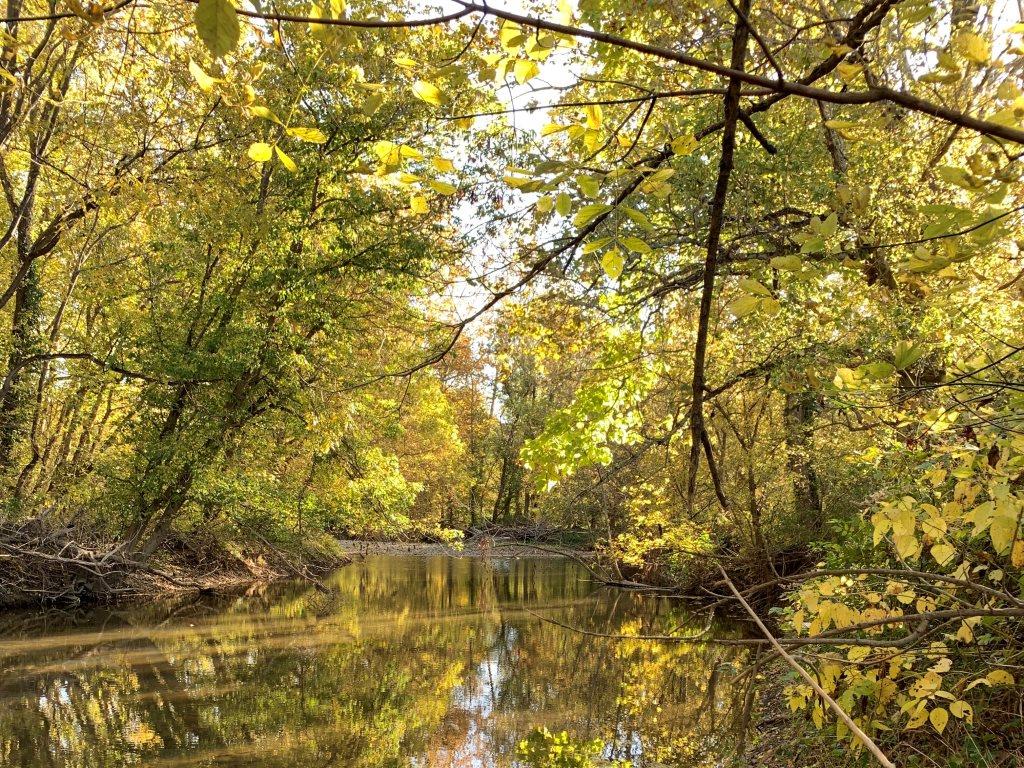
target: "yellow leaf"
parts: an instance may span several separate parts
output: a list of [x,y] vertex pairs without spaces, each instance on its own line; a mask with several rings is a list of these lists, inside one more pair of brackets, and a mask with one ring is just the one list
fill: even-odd
[[910,730],[918,728],[928,720],[928,712],[924,702],[919,702],[916,708],[911,715],[907,723],[904,727],[904,730]]
[[326,143],[327,137],[323,132],[315,128],[303,127],[291,127],[286,130],[289,135],[304,141],[320,144]]
[[557,124],[559,123],[548,123],[541,128],[540,133],[541,136],[548,136],[563,131],[567,130],[572,126]]
[[949,563],[956,554],[956,550],[947,544],[940,544],[942,543],[932,546],[930,552],[939,565],[945,565]]
[[597,130],[600,129],[603,123],[603,111],[600,105],[595,104],[593,105],[588,105],[585,110],[587,127],[593,130]]
[[415,96],[423,101],[436,106],[441,106],[443,102],[441,92],[434,84],[425,81],[419,80],[413,84],[412,89]]
[[452,161],[446,158],[438,156],[440,157],[434,157],[431,162],[434,168],[440,172],[450,172],[455,170],[455,167]]
[[1008,671],[997,669],[989,672],[985,678],[990,685],[1014,685],[1014,678]]
[[[222,81],[219,79],[211,76],[204,71],[194,60],[190,59],[188,67],[191,74],[198,84],[201,90],[207,92],[211,91],[215,84]],[[15,84],[18,81],[14,79]]]
[[1002,554],[1009,548],[1017,530],[1017,519],[1015,515],[1000,515],[992,519],[990,530],[990,534],[994,549],[997,553]]
[[964,719],[969,723],[973,723],[973,709],[970,704],[962,700],[956,700],[949,705],[949,710],[956,718]]
[[289,156],[276,145],[274,149],[277,156],[281,163],[288,171],[293,172],[297,171],[297,166],[290,156]]
[[605,253],[601,261],[601,266],[609,278],[616,280],[621,276],[624,266],[624,259],[621,253],[617,248],[613,248]]
[[990,56],[990,48],[988,42],[983,38],[977,34],[965,31],[958,34],[956,38],[956,46],[967,59],[975,63],[983,65],[988,63]]
[[932,709],[929,715],[930,722],[937,732],[941,734],[944,730],[948,722],[949,714],[945,708],[937,707]]
[[840,78],[847,83],[851,83],[863,70],[863,66],[858,64],[848,63],[844,62],[837,65],[836,70]]
[[513,73],[517,82],[521,85],[528,81],[539,74],[540,70],[539,66],[536,61],[527,59],[516,61],[513,69]]
[[1013,566],[1019,568],[1024,566],[1024,540],[1019,540],[1014,543],[1011,558],[1011,562]]
[[270,144],[262,142],[255,142],[250,145],[247,152],[249,158],[257,162],[266,162],[270,160],[273,154],[273,149]]
[[897,552],[902,559],[913,559],[918,554],[919,546],[917,539],[913,534],[895,534],[893,539]]
[[454,195],[457,191],[457,187],[449,183],[438,180],[431,180],[427,183],[433,190],[442,195]]
[[429,212],[429,207],[426,198],[422,195],[417,194],[412,196],[411,195],[409,207],[414,214],[425,214]]
[[691,135],[685,135],[674,138],[670,145],[674,154],[681,156],[686,156],[692,153],[697,148],[698,143],[695,137]]

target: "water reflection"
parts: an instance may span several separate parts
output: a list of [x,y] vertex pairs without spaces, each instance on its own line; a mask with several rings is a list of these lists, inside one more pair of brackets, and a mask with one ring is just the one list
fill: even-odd
[[[536,725],[570,732],[575,738],[604,740],[608,758],[632,759],[636,765],[716,765],[729,754],[745,691],[729,683],[743,659],[734,649],[708,643],[677,645],[587,637],[540,620],[537,614],[609,634],[695,631],[702,622],[665,600],[598,588],[571,562],[556,559],[482,560],[446,558],[376,557],[337,572],[327,593],[292,585],[228,599],[190,600],[80,616],[21,614],[0,620],[0,765],[65,768],[140,766],[257,766],[267,768],[507,766],[514,761],[516,744]],[[736,633],[728,627],[716,627],[718,637]]]

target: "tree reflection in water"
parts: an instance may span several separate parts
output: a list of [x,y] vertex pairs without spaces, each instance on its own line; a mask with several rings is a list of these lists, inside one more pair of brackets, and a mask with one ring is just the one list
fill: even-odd
[[[291,584],[236,597],[157,604],[104,613],[7,616],[0,625],[0,765],[65,768],[138,766],[381,767],[501,766],[513,763],[518,742],[538,726],[605,741],[605,757],[633,760],[636,765],[712,765],[731,753],[746,690],[732,681],[746,654],[731,647],[705,643],[669,645],[588,637],[539,620],[532,612],[605,633],[693,632],[704,622],[666,600],[596,587],[574,563],[556,559],[483,560],[391,556],[372,558],[335,573],[329,594]],[[722,624],[714,629],[718,637],[738,635],[737,629]]]

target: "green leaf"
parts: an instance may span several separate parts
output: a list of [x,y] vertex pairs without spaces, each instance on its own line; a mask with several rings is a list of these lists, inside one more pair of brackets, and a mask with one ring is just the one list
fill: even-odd
[[237,46],[240,36],[240,27],[236,9],[229,0],[199,0],[195,16],[195,23],[199,36],[214,57],[220,58],[234,50]]
[[746,295],[738,298],[729,304],[729,310],[737,317],[743,317],[752,313],[759,307],[759,300],[756,296]]
[[897,370],[905,370],[916,362],[925,352],[925,348],[910,341],[900,341],[896,346],[894,350],[894,364]]
[[624,247],[633,252],[646,255],[652,253],[652,248],[643,240],[637,237],[631,236],[619,238],[619,241]]
[[413,84],[412,89],[415,96],[423,101],[436,106],[441,106],[443,102],[441,91],[433,84],[422,80],[418,80]]
[[646,215],[636,209],[626,206],[620,206],[623,213],[635,223],[642,228],[648,231],[653,230],[653,227]]
[[612,210],[612,206],[600,203],[595,203],[584,206],[579,210],[574,218],[573,223],[576,227],[581,227],[585,226],[598,216]]
[[784,256],[774,257],[770,260],[771,266],[776,269],[791,271],[799,271],[803,265],[803,261],[797,256],[792,254]]
[[594,198],[598,196],[600,189],[601,179],[591,176],[581,176],[576,179],[577,184],[584,195],[590,198]]
[[618,279],[621,275],[624,267],[624,259],[621,252],[617,248],[613,248],[605,253],[601,261],[601,265],[608,277],[614,280]]
[[568,215],[571,211],[572,205],[572,198],[566,193],[559,193],[556,198],[555,205],[556,212],[563,217]]
[[254,142],[249,146],[247,153],[249,158],[257,162],[266,162],[270,160],[273,154],[273,148],[270,144],[262,142]]

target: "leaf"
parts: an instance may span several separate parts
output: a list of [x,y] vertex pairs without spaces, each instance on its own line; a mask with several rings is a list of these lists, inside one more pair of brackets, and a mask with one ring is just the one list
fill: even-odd
[[912,534],[894,534],[893,539],[898,555],[904,559],[913,559],[918,554],[919,548],[919,544],[917,538]]
[[754,295],[770,297],[771,293],[768,288],[758,281],[750,278],[741,278],[738,283],[739,288],[746,292]]
[[756,296],[746,295],[731,302],[729,306],[730,311],[737,317],[743,317],[752,313],[758,308],[759,300]]
[[803,265],[803,261],[797,256],[792,254],[784,256],[774,257],[770,260],[770,264],[773,268],[790,271],[800,271]]
[[397,165],[401,159],[398,146],[392,142],[386,140],[376,141],[372,148],[373,153],[377,156],[380,161],[386,165]]
[[443,102],[441,91],[434,85],[426,81],[418,80],[412,86],[412,90],[415,96],[423,101],[436,106],[441,106]]
[[827,239],[832,237],[836,234],[838,226],[838,219],[837,214],[834,212],[827,216],[825,220],[821,224],[818,233],[823,237]]
[[603,111],[600,105],[595,104],[591,105],[588,105],[585,109],[587,127],[592,130],[596,130],[600,129],[603,123]]
[[361,110],[362,114],[367,117],[371,117],[375,114],[382,104],[384,99],[382,95],[377,93],[372,93],[366,97],[362,105]]
[[221,58],[236,48],[240,37],[240,27],[236,9],[229,0],[199,0],[195,15],[195,24],[200,38],[214,57]]
[[429,206],[427,200],[423,195],[416,194],[411,196],[409,206],[411,210],[414,214],[425,214],[429,212]]
[[601,265],[604,271],[609,278],[616,280],[621,276],[624,266],[624,259],[621,252],[617,248],[613,248],[605,253],[601,260]]
[[694,136],[690,135],[683,135],[672,140],[670,146],[674,154],[678,156],[688,156],[697,148],[698,142]]
[[1008,671],[997,669],[989,672],[985,677],[989,684],[994,685],[1014,685],[1014,678]]
[[576,227],[581,227],[585,226],[598,216],[612,210],[612,206],[600,203],[595,203],[584,206],[579,210],[574,218],[573,223]]
[[863,70],[863,65],[844,62],[836,65],[836,70],[841,80],[846,83],[852,83]]
[[517,60],[513,68],[513,73],[516,80],[520,85],[524,84],[531,79],[540,73],[540,68],[536,61],[527,59],[525,60]]
[[431,163],[436,170],[440,172],[451,172],[455,170],[455,167],[452,161],[446,158],[438,156],[431,159]]
[[988,63],[990,58],[990,50],[988,42],[980,36],[974,33],[965,31],[958,34],[955,41],[957,49],[969,60],[980,65],[984,65]]
[[559,193],[556,198],[555,207],[556,212],[563,217],[568,215],[571,211],[572,205],[572,199],[567,193]]
[[266,162],[270,160],[273,155],[273,148],[270,144],[262,142],[254,142],[249,146],[247,153],[249,158],[257,162]]
[[567,125],[563,125],[556,123],[548,123],[541,128],[540,133],[542,137],[551,135],[560,132],[568,130],[571,126]]
[[910,341],[900,341],[896,346],[894,350],[894,364],[898,370],[905,370],[916,362],[925,352],[925,348]]
[[929,720],[936,731],[941,734],[944,730],[949,720],[949,713],[944,707],[937,707],[932,709],[929,715]]
[[621,210],[629,219],[642,228],[647,231],[652,231],[653,227],[647,216],[641,212],[629,206],[621,206]]
[[847,140],[851,141],[855,141],[863,138],[855,131],[859,126],[856,122],[840,120],[829,120],[824,123],[826,127],[831,129]]
[[592,198],[596,198],[600,191],[601,179],[591,176],[580,176],[575,181],[585,196]]
[[427,183],[434,191],[442,195],[453,195],[457,193],[457,187],[447,182],[436,180],[429,180]]
[[257,105],[250,108],[252,114],[275,123],[280,124],[281,122],[279,118],[266,106]]
[[955,700],[949,706],[949,710],[955,717],[966,720],[969,723],[973,723],[973,709],[970,704],[962,700]]
[[191,74],[198,84],[201,90],[205,92],[210,92],[213,88],[215,84],[222,81],[219,79],[211,76],[202,69],[195,61],[190,58],[188,67]]
[[631,236],[619,238],[620,243],[629,250],[635,253],[644,254],[648,254],[652,253],[652,248],[643,240],[637,237]]
[[1001,514],[993,518],[990,529],[990,535],[994,549],[999,554],[1004,554],[1009,548],[1014,538],[1017,528],[1017,519],[1016,514]]
[[286,132],[291,136],[310,143],[322,144],[327,142],[328,138],[323,132],[316,128],[302,127],[289,127]]
[[904,730],[911,730],[919,727],[928,721],[928,711],[924,702],[920,702],[917,707],[911,715],[907,723],[904,727]]
[[297,166],[290,156],[285,153],[281,148],[275,145],[274,150],[282,165],[290,172],[297,172]]
[[956,551],[951,545],[939,543],[931,547],[930,552],[939,565],[945,565],[951,561],[956,555]]

